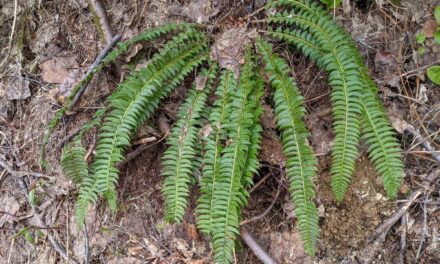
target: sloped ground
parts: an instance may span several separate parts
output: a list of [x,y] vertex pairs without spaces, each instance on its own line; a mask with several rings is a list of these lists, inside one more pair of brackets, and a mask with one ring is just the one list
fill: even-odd
[[[64,177],[59,166],[60,144],[69,134],[86,122],[128,70],[127,64],[144,63],[160,43],[146,47],[136,46],[126,59],[94,78],[78,107],[62,123],[51,139],[48,156],[52,168],[41,177],[20,174],[12,175],[5,170],[0,171],[0,263],[52,263],[63,262],[47,239],[47,232],[65,248],[69,256],[82,261],[87,241],[92,263],[210,263],[212,254],[208,241],[195,229],[194,198],[182,225],[166,225],[163,220],[163,201],[161,195],[160,156],[166,147],[163,136],[172,123],[187,86],[179,87],[164,103],[154,116],[138,133],[138,138],[156,138],[153,142],[132,146],[145,148],[142,153],[122,167],[118,192],[119,202],[118,214],[112,215],[102,203],[90,211],[87,224],[89,239],[85,242],[83,232],[77,228],[74,219],[75,186]],[[52,1],[35,1],[34,6],[24,0],[0,1],[0,133],[0,162],[16,171],[42,172],[38,165],[39,146],[48,122],[63,103],[65,97],[104,46],[92,14],[84,0]],[[344,6],[337,9],[335,15],[355,39],[380,89],[381,98],[392,120],[404,120],[418,129],[436,149],[440,150],[440,89],[427,80],[425,73],[427,66],[440,63],[440,47],[433,42],[433,9],[440,1],[393,1],[377,0],[373,5],[367,1],[344,1]],[[319,174],[316,180],[321,231],[315,263],[354,263],[354,255],[366,248],[366,239],[376,227],[393,213],[411,190],[420,186],[422,177],[439,165],[406,134],[400,134],[404,155],[406,177],[397,201],[389,201],[383,195],[382,183],[378,180],[362,146],[353,183],[343,204],[336,204],[331,193],[329,169],[332,136],[329,91],[325,73],[297,52],[287,52],[287,47],[280,46],[279,50],[289,61],[306,100],[308,112],[307,125],[311,132],[310,141],[319,158]],[[270,213],[246,225],[262,245],[280,263],[313,263],[304,255],[295,226],[295,218],[283,177],[283,159],[270,103],[266,98],[265,112],[262,118],[264,128],[260,175],[256,176],[248,207],[244,213],[244,220],[260,215],[273,204]],[[122,32],[124,40],[154,25],[174,21],[203,21],[215,38],[228,29],[247,25],[243,18],[260,7],[263,1],[180,1],[104,1],[114,33]],[[406,224],[398,223],[388,232],[374,263],[398,263],[399,253],[403,254],[407,263],[439,263],[439,187],[436,183],[425,190],[409,211]],[[236,254],[236,263],[260,263],[245,245]],[[415,36],[422,31],[428,37],[423,55],[419,54]],[[27,198],[20,190],[23,182],[33,191]],[[89,150],[96,141],[96,131],[87,137]],[[401,235],[406,233],[406,251],[401,250]],[[43,222],[38,220],[29,203],[30,198]],[[193,188],[191,197],[197,197],[197,189]],[[255,19],[265,17],[260,12]],[[185,83],[191,83],[192,76]]]

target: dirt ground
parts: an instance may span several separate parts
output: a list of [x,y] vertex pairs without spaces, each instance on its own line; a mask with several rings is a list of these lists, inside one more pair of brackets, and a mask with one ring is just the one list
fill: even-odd
[[[51,171],[43,171],[38,164],[40,144],[49,121],[63,104],[66,97],[105,45],[105,40],[85,0],[48,1],[0,0],[0,259],[0,263],[65,263],[48,240],[47,233],[64,248],[67,255],[82,262],[87,242],[91,263],[212,263],[212,252],[208,241],[195,227],[194,208],[198,190],[193,186],[189,209],[182,224],[167,225],[163,220],[164,210],[161,192],[160,157],[166,147],[163,134],[171,125],[193,75],[166,100],[154,115],[138,132],[137,138],[156,137],[154,142],[133,146],[128,152],[141,147],[142,153],[121,167],[118,189],[118,211],[114,216],[103,202],[90,209],[87,217],[88,241],[75,222],[75,201],[78,189],[63,174],[59,165],[60,143],[70,133],[84,124],[135,63],[144,64],[161,43],[145,46],[135,46],[125,58],[93,79],[79,105],[65,117],[51,138],[48,154]],[[332,141],[330,89],[325,73],[299,53],[279,44],[278,51],[288,59],[305,100],[308,112],[306,121],[311,134],[309,139],[319,159],[319,171],[316,180],[321,233],[318,242],[318,253],[313,259],[305,255],[295,224],[294,206],[290,201],[283,169],[284,162],[270,100],[266,96],[262,121],[264,127],[262,149],[259,157],[262,163],[259,175],[255,176],[248,207],[243,212],[244,220],[259,215],[272,205],[270,213],[246,225],[261,245],[280,263],[356,263],[356,256],[368,246],[367,239],[376,227],[394,213],[412,190],[420,187],[424,176],[440,165],[406,133],[400,135],[406,176],[396,201],[385,198],[382,184],[366,155],[366,146],[360,145],[361,152],[351,186],[343,203],[335,203],[330,186],[330,153]],[[343,0],[343,5],[335,11],[335,17],[354,38],[379,88],[381,99],[392,120],[404,120],[419,130],[435,149],[440,150],[440,88],[428,80],[425,73],[428,66],[440,63],[440,46],[434,43],[435,20],[432,12],[440,0]],[[160,0],[140,1],[104,0],[104,4],[113,33],[120,33],[127,39],[153,26],[175,21],[202,22],[214,40],[227,29],[245,26],[244,18],[262,6],[266,1],[215,0],[179,1]],[[438,181],[426,188],[405,216],[405,221],[400,221],[389,230],[372,263],[440,263],[440,202]],[[240,242],[235,255],[235,263],[260,263],[250,249]],[[427,36],[422,55],[415,36],[421,32]],[[86,146],[92,147],[98,138],[95,130],[86,137]],[[265,17],[264,12],[259,12],[252,17],[259,20]],[[5,166],[24,173],[9,174]],[[23,186],[29,189],[30,193],[23,193]],[[398,262],[401,254],[405,262]],[[402,241],[407,243],[402,251]]]

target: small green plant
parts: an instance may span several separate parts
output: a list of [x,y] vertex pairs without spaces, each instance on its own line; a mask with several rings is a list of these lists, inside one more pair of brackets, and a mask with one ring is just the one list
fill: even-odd
[[322,3],[326,5],[329,9],[333,9],[339,7],[342,1],[343,0],[320,0]]
[[[427,69],[427,75],[430,80],[434,83],[438,85],[440,85],[440,66],[432,66]],[[440,6],[437,6],[434,11],[434,16],[438,25],[436,30],[434,34],[434,40],[436,44],[440,45]],[[424,45],[426,40],[426,36],[422,33],[419,33],[416,37],[416,42],[420,45],[422,45],[418,48],[418,52],[421,56],[425,53],[425,49]]]
[[436,43],[440,45],[440,6],[437,6],[435,9],[434,14],[437,24],[438,25],[435,33],[434,34],[434,38],[436,42]]
[[432,66],[427,69],[427,75],[430,80],[434,83],[438,85],[440,85],[440,66]]
[[[238,75],[231,70],[221,69],[209,58],[210,37],[193,25],[181,24],[161,27],[153,29],[126,43],[122,43],[103,62],[107,64],[126,51],[131,44],[142,41],[152,41],[158,38],[165,39],[165,43],[144,68],[132,72],[107,99],[106,104],[84,128],[78,136],[64,148],[61,163],[65,172],[79,187],[76,215],[79,225],[83,223],[88,207],[103,196],[114,213],[117,207],[118,164],[124,159],[124,154],[137,130],[158,108],[161,101],[192,71],[201,68],[180,109],[167,143],[168,147],[162,157],[163,194],[165,202],[165,219],[169,222],[181,222],[187,208],[189,189],[195,171],[201,169],[200,192],[196,210],[197,228],[212,238],[215,262],[220,263],[231,263],[243,210],[247,203],[253,175],[258,173],[259,163],[257,157],[261,142],[260,103],[265,84],[263,75],[267,75],[267,86],[273,90],[271,94],[286,161],[285,167],[291,197],[295,205],[296,221],[307,253],[314,255],[319,231],[317,210],[314,202],[315,194],[316,159],[307,138],[308,132],[303,121],[305,114],[304,101],[285,60],[277,54],[273,46],[260,36],[246,49],[244,62]],[[328,72],[332,95],[335,140],[332,155],[332,187],[337,201],[342,203],[354,170],[361,136],[369,146],[368,152],[378,173],[382,176],[388,197],[396,197],[403,172],[399,146],[377,94],[377,87],[368,75],[368,70],[350,36],[344,32],[321,6],[310,0],[281,0],[267,3],[267,7],[275,10],[266,21],[276,29],[270,28],[262,33],[292,44]],[[81,137],[93,127],[100,125],[99,138],[92,163],[88,165],[83,159],[85,151],[81,144]],[[62,112],[50,124],[48,136],[58,123]],[[207,100],[212,93],[217,99],[210,105]]]

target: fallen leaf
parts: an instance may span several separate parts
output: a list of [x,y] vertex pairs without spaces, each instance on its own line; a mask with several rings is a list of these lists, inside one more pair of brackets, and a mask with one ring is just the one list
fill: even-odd
[[196,226],[193,224],[188,223],[184,224],[185,231],[188,237],[189,237],[193,240],[199,240],[200,238],[198,233],[197,230]]
[[27,98],[31,96],[31,91],[30,93],[29,85],[30,83],[28,79],[19,75],[18,76],[10,77],[6,78],[6,96],[8,100],[22,100]]
[[134,246],[136,247],[132,247],[128,248],[128,251],[129,255],[135,256],[140,254],[143,250],[143,247],[141,246]]
[[394,60],[391,53],[386,51],[377,51],[375,57],[375,64],[389,65],[395,62],[394,61]]
[[417,98],[419,102],[424,103],[428,102],[427,91],[427,89],[425,85],[421,84],[420,86],[419,93]]
[[304,250],[303,245],[299,232],[295,230],[292,231],[287,229],[282,232],[274,232],[270,234],[270,245],[269,254],[276,260],[280,263],[304,263],[308,264],[313,262],[310,257],[306,254]]
[[194,253],[190,250],[188,245],[186,241],[184,239],[180,238],[174,238],[173,240],[173,244],[176,249],[186,258],[192,258],[192,257]]
[[48,43],[52,42],[53,39],[57,36],[59,32],[59,28],[56,22],[54,21],[50,21],[52,22],[45,23],[38,27],[38,28],[35,34],[35,35],[39,37],[33,39],[33,41],[30,46],[31,49],[33,53],[37,54],[41,54],[43,49],[45,48]]
[[436,20],[435,20],[432,19],[425,22],[422,29],[422,33],[428,38],[432,38],[434,35],[438,26]]
[[145,245],[149,252],[152,256],[152,257],[156,258],[164,256],[163,255],[164,251],[160,249],[160,247],[153,242],[147,238],[143,238]]
[[41,76],[43,81],[49,83],[61,83],[69,76],[69,72],[73,69],[78,68],[78,64],[74,57],[55,57],[55,58],[48,60],[44,62],[39,65],[41,72]]
[[285,160],[285,157],[283,153],[283,149],[281,144],[278,138],[275,136],[265,132],[264,131],[261,144],[262,148],[259,155],[259,159],[268,163],[273,164],[284,164]]
[[14,215],[18,212],[19,212],[20,205],[17,201],[13,196],[5,195],[0,199],[0,206],[1,210],[5,213],[1,214],[0,221],[0,227],[3,227],[5,223],[12,223],[13,219],[15,218]]
[[234,71],[236,78],[239,72],[239,68],[244,62],[244,47],[251,39],[255,37],[256,33],[255,31],[248,31],[244,28],[232,28],[232,29],[225,31],[215,42],[212,48],[211,55],[211,59],[218,62],[221,68],[229,69]]
[[196,79],[196,90],[201,91],[205,88],[206,82],[208,78],[209,77],[203,76],[197,76]]
[[183,11],[187,17],[191,19],[193,21],[200,24],[208,22],[212,12],[211,7],[211,1],[205,0],[197,0],[195,1],[190,1],[192,2],[188,5],[184,7]]
[[62,82],[59,88],[61,98],[67,98],[71,93],[71,92],[76,84],[81,80],[81,71],[78,69],[77,69],[69,72],[67,76]]

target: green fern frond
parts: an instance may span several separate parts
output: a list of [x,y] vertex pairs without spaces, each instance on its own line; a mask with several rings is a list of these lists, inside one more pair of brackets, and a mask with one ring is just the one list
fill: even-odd
[[[341,32],[337,26],[333,24],[333,20],[325,20],[326,13],[319,17],[309,11],[306,1],[278,1],[278,3],[289,3],[294,9],[290,12],[278,13],[268,19],[276,23],[283,23],[289,25],[295,25],[304,31],[310,32],[313,36],[315,42],[321,51],[324,51],[325,55],[320,59],[322,64],[329,72],[329,82],[332,86],[331,98],[333,105],[332,109],[334,120],[333,124],[335,136],[332,153],[333,158],[331,171],[332,175],[332,188],[337,201],[342,201],[351,179],[355,166],[355,162],[358,152],[358,146],[360,134],[360,124],[359,117],[362,107],[361,99],[362,85],[359,79],[359,70],[357,64],[353,62],[353,51],[348,43],[350,42],[349,37]],[[289,34],[289,30],[284,30],[284,33]]]
[[[401,180],[404,174],[403,169],[403,163],[401,159],[400,146],[397,141],[395,133],[390,124],[386,113],[377,94],[377,88],[375,84],[368,75],[368,70],[358,50],[349,35],[339,27],[337,33],[345,36],[344,50],[350,50],[354,61],[360,70],[358,70],[360,82],[364,87],[363,91],[365,95],[361,97],[362,105],[362,110],[363,130],[361,134],[369,146],[368,152],[378,173],[382,176],[387,194],[391,199],[396,197]],[[326,12],[321,8],[315,8],[315,5],[309,5],[307,10],[310,12],[313,11],[316,17],[324,17],[328,24],[332,22],[336,28],[336,25],[329,15],[322,16]],[[327,32],[327,36],[335,38],[335,36],[330,36],[330,32]],[[338,45],[342,45],[340,39]],[[335,29],[331,32],[335,33]]]
[[40,148],[40,158],[39,162],[41,166],[47,169],[46,154],[46,148],[50,138],[54,130],[58,125],[61,119],[64,115],[72,106],[73,100],[78,92],[85,84],[89,83],[92,78],[110,64],[118,57],[123,54],[126,53],[131,46],[141,41],[145,42],[154,40],[161,36],[176,30],[191,29],[191,25],[183,23],[184,24],[168,24],[163,26],[148,30],[145,32],[126,42],[119,42],[117,47],[105,57],[95,69],[87,74],[80,83],[79,83],[73,88],[71,93],[67,99],[65,104],[55,115],[49,123]]
[[287,174],[290,184],[289,190],[295,205],[295,211],[301,236],[306,252],[312,256],[315,252],[316,243],[319,229],[318,226],[318,217],[317,210],[313,201],[315,194],[313,180],[316,174],[316,160],[312,150],[307,141],[308,132],[302,119],[305,113],[304,101],[293,79],[289,77],[289,68],[285,61],[278,56],[272,53],[273,48],[269,43],[259,40],[257,44],[266,66],[266,70],[270,75],[269,79],[272,85],[275,89],[274,100],[275,98],[275,113],[277,117],[277,123],[279,128],[282,132],[282,140],[284,153],[287,158],[286,166]]
[[[369,156],[372,161],[374,166],[378,173],[383,179],[385,189],[389,198],[396,198],[400,186],[401,180],[404,174],[403,169],[403,164],[400,151],[400,144],[398,144],[395,133],[389,123],[389,121],[385,111],[377,95],[371,89],[366,94],[362,101],[363,110],[362,117],[363,125],[362,136],[369,147],[368,148]],[[363,80],[368,84],[370,79],[369,79]]]
[[85,148],[82,145],[79,139],[75,139],[63,148],[61,159],[60,163],[66,176],[70,179],[76,184],[80,185],[85,177],[87,177],[88,173],[88,166],[84,159],[86,152]]
[[225,126],[228,122],[227,118],[230,114],[231,109],[230,108],[231,95],[236,91],[237,84],[234,78],[234,73],[229,70],[224,70],[220,78],[220,84],[215,93],[218,97],[208,118],[209,124],[212,130],[205,138],[203,164],[203,175],[200,184],[200,189],[201,195],[198,201],[196,211],[198,216],[197,219],[197,227],[206,234],[212,233],[213,207],[214,204],[213,195],[216,188],[216,183],[220,173],[220,161],[223,148],[223,144],[226,140]]
[[246,153],[245,158],[245,165],[241,177],[245,195],[247,200],[248,194],[246,189],[253,185],[253,175],[258,174],[258,170],[260,166],[258,159],[258,154],[261,147],[260,145],[261,141],[261,133],[263,130],[260,124],[260,116],[263,110],[259,101],[262,96],[264,92],[264,81],[259,75],[254,77],[255,79],[255,87],[251,95],[250,102],[253,103],[253,107],[252,112],[254,116],[253,123],[251,128],[250,139],[250,144]]
[[202,78],[207,78],[206,85],[201,91],[199,86],[198,88],[195,80],[192,88],[188,93],[188,97],[179,110],[178,120],[172,130],[168,142],[169,147],[163,155],[162,160],[163,167],[162,174],[165,178],[162,190],[165,200],[165,219],[170,222],[181,221],[187,206],[187,201],[189,193],[189,188],[190,176],[198,165],[194,161],[197,156],[196,144],[197,134],[200,128],[200,119],[201,113],[204,109],[210,84],[216,75],[205,70],[201,74]]
[[223,149],[220,164],[220,174],[216,183],[216,188],[213,195],[214,203],[213,209],[212,236],[215,262],[219,263],[228,263],[231,261],[235,238],[239,232],[240,207],[243,203],[242,192],[243,186],[241,177],[245,166],[245,154],[248,150],[253,122],[255,118],[252,112],[255,107],[255,102],[250,101],[250,96],[255,86],[255,67],[250,50],[248,48],[245,58],[245,63],[241,71],[240,84],[233,96],[231,106],[231,112],[229,117],[230,121],[225,128],[229,135],[228,145]]
[[159,26],[154,28],[148,29],[144,32],[132,38],[125,42],[119,42],[116,48],[106,56],[103,60],[104,63],[108,63],[113,62],[116,58],[125,53],[129,50],[129,48],[136,44],[140,42],[150,42],[172,32],[178,31],[193,30],[192,24],[183,23],[179,24],[172,23]]
[[202,33],[189,33],[185,32],[178,35],[166,44],[144,69],[132,73],[124,82],[119,85],[118,90],[108,98],[109,105],[112,110],[105,119],[96,148],[96,155],[89,176],[85,178],[80,189],[79,206],[77,213],[80,224],[87,208],[86,204],[95,202],[101,192],[106,197],[110,198],[108,201],[112,210],[116,209],[114,189],[118,179],[118,171],[115,167],[116,163],[123,160],[123,152],[129,144],[133,133],[157,108],[161,99],[165,96],[194,68],[207,58],[206,49],[206,38]]

